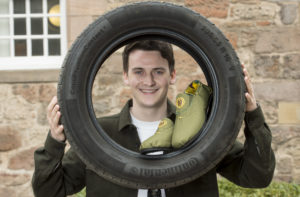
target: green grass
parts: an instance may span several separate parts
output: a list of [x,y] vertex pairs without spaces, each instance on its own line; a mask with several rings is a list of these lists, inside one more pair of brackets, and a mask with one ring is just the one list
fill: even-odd
[[259,189],[255,189],[243,188],[236,185],[224,179],[222,179],[218,181],[219,185],[219,189],[220,197],[300,197],[300,185],[298,184],[292,183],[276,182],[272,182],[267,188]]
[[[218,181],[219,187],[219,191],[220,197],[300,197],[300,185],[298,184],[293,183],[277,182],[272,182],[267,188],[261,189],[253,189],[243,188],[236,185],[230,182],[225,179],[221,179]],[[85,190],[84,188],[81,192],[76,194],[75,197],[85,197]]]
[[75,197],[85,197],[86,195],[85,196],[86,193],[85,188],[78,193],[73,196]]

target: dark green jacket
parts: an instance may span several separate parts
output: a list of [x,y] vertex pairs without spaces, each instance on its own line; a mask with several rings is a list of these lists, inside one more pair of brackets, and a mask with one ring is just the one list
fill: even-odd
[[[274,154],[271,148],[271,133],[264,120],[263,114],[259,106],[255,111],[246,113],[245,118],[245,128],[244,132],[247,139],[243,145],[237,141],[231,150],[228,154],[219,164],[204,175],[192,182],[175,188],[166,189],[166,197],[189,197],[198,196],[211,197],[218,196],[217,172],[236,184],[244,187],[259,188],[268,186],[272,179],[275,166],[275,161]],[[137,197],[137,190],[133,189],[125,188],[105,180],[87,167],[78,157],[72,148],[64,155],[65,143],[57,142],[48,134],[44,147],[35,151],[35,170],[32,181],[33,190],[35,195],[41,197],[61,197],[79,192],[82,188],[86,187],[87,197]],[[99,119],[101,125],[109,134],[114,140],[123,146],[134,151],[138,151],[140,143],[136,129],[131,123],[129,110],[130,106],[130,102],[128,102],[119,114],[109,117]],[[175,115],[175,107],[168,102],[168,116],[174,119]]]

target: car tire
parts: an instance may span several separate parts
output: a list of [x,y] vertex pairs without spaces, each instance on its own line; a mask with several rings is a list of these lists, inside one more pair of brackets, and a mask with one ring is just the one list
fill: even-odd
[[[88,26],[73,44],[64,60],[58,85],[58,96],[62,119],[61,119],[68,141],[84,163],[99,175],[110,181],[126,187],[135,188],[166,188],[175,187],[192,181],[209,171],[220,162],[228,152],[235,141],[243,120],[245,111],[245,86],[241,66],[238,58],[230,43],[218,28],[201,15],[187,8],[169,3],[153,2],[143,2],[123,6],[113,10],[101,16]],[[209,117],[199,136],[188,146],[174,152],[160,156],[147,156],[125,149],[110,139],[98,123],[94,113],[91,96],[92,86],[96,75],[102,64],[113,52],[130,42],[143,39],[154,39],[166,41],[178,46],[190,54],[197,62],[203,71],[208,83],[213,88],[213,96],[211,104]]]

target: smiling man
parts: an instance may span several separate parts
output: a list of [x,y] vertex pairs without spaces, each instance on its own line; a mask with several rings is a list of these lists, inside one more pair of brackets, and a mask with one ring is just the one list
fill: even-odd
[[[183,197],[206,196],[213,197],[218,196],[217,172],[236,184],[245,187],[265,187],[271,182],[275,166],[274,154],[271,148],[271,133],[264,119],[261,108],[257,105],[250,79],[248,73],[244,67],[245,82],[248,90],[245,94],[246,99],[245,132],[246,140],[244,144],[237,142],[225,157],[212,169],[204,175],[189,183],[178,187],[167,189],[141,190],[126,188],[111,182],[99,176],[81,161],[72,148],[65,155],[64,151],[66,138],[63,130],[63,126],[59,124],[60,114],[57,98],[53,98],[48,107],[47,114],[50,130],[44,146],[35,152],[35,170],[32,182],[33,189],[36,196],[62,197],[76,193],[85,187],[87,197],[158,197]],[[174,68],[174,60],[172,46],[166,42],[146,40],[131,43],[125,47],[123,54],[123,75],[124,83],[129,86],[132,92],[132,97],[123,108],[120,113],[107,117],[102,117],[98,119],[102,127],[112,139],[127,149],[138,152],[141,143],[154,134],[159,126],[160,120],[167,117],[174,122],[176,117],[176,107],[167,99],[168,87],[176,82],[176,72]]]
[[[147,121],[158,121],[165,117],[166,117],[167,107],[167,97],[169,86],[175,83],[176,77],[176,73],[174,69],[174,62],[173,57],[166,57],[169,59],[166,59],[162,56],[160,51],[151,49],[151,45],[150,42],[148,47],[152,50],[147,50],[146,45],[144,50],[139,49],[138,45],[129,46],[125,49],[123,58],[124,60],[124,71],[123,76],[125,84],[131,87],[133,105],[130,111],[133,116],[140,120]],[[166,49],[170,50],[168,45],[163,45]]]

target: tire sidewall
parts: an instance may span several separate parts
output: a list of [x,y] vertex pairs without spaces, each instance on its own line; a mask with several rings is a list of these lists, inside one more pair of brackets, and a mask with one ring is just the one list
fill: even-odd
[[[158,3],[150,2],[130,5],[119,8],[100,17],[86,29],[74,43],[65,60],[59,84],[58,93],[61,110],[63,115],[62,119],[68,139],[80,158],[99,175],[111,181],[124,186],[134,188],[168,188],[184,184],[193,180],[210,170],[226,155],[235,140],[244,116],[244,86],[239,61],[233,49],[222,33],[211,23],[200,15],[186,8],[166,3]],[[139,157],[129,151],[125,153],[109,143],[104,135],[99,134],[98,128],[92,120],[90,112],[92,109],[86,105],[89,99],[86,93],[90,78],[95,69],[97,59],[107,51],[107,47],[113,42],[133,32],[148,29],[175,32],[191,41],[204,52],[211,63],[211,67],[217,80],[214,94],[219,96],[212,101],[216,104],[214,111],[214,117],[209,119],[204,136],[184,152],[162,159],[149,159],[145,162],[146,158]]]

